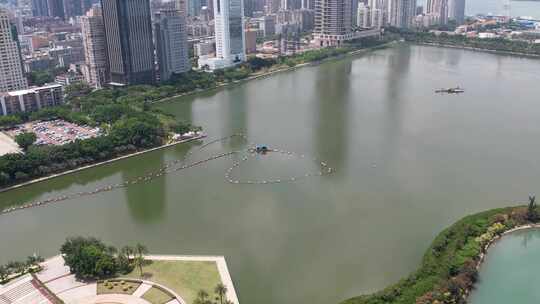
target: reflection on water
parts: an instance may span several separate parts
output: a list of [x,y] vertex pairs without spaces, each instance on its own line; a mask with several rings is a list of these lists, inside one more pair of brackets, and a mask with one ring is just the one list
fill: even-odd
[[361,99],[363,96],[350,96],[350,87],[351,83],[350,78],[352,66],[352,62],[347,60],[336,62],[334,66],[323,66],[324,71],[317,74],[316,84],[316,94],[318,97],[314,102],[316,119],[315,120],[314,134],[315,138],[314,142],[317,155],[322,159],[329,162],[333,168],[337,169],[336,176],[339,176],[344,166],[344,162],[347,158],[347,147],[349,132],[349,120],[350,114],[348,110],[350,99]]
[[[164,177],[160,177],[149,182],[133,185],[123,188],[125,194],[127,199],[126,202],[131,215],[136,221],[143,223],[149,223],[158,221],[164,216],[166,208],[166,191],[167,183]],[[158,168],[164,165],[164,155],[162,154],[158,157],[148,159],[146,164],[151,168]],[[129,167],[121,173],[124,180],[128,180],[140,174],[140,170],[136,167]]]
[[220,103],[220,112],[222,116],[222,131],[221,136],[227,136],[236,133],[240,133],[247,135],[247,131],[246,125],[247,121],[247,104],[246,91],[233,88],[224,90],[221,94]]

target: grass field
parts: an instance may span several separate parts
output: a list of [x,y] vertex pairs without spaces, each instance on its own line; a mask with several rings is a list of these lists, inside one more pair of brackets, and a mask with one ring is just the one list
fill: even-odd
[[[212,294],[215,286],[221,282],[218,269],[215,262],[197,261],[170,261],[161,260],[157,261],[149,261],[143,268],[143,279],[155,282],[163,285],[177,293],[181,297],[189,304],[192,304],[196,298],[197,292],[202,289]],[[141,279],[139,269],[135,269],[126,277]]]
[[142,298],[153,304],[164,304],[172,300],[174,298],[173,297],[161,290],[155,287],[151,287],[147,292],[143,294]]
[[97,287],[97,294],[133,294],[140,285],[140,283],[125,281],[123,285],[120,281],[115,281],[108,281],[98,282]]

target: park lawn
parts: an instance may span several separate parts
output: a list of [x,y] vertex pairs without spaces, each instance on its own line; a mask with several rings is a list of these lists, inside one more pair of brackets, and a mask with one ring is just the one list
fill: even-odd
[[[137,288],[142,284],[135,282],[133,282],[125,281],[123,285],[122,285],[120,281],[113,280],[115,281],[108,281],[107,286],[105,286],[105,281],[101,282],[98,282],[97,287],[97,294],[133,294]],[[127,290],[123,290],[126,286]]]
[[155,287],[152,287],[146,292],[142,295],[142,298],[153,304],[164,304],[174,299],[174,297],[173,297],[161,290]]
[[[221,281],[216,263],[209,261],[192,261],[157,260],[149,262],[143,267],[144,279],[161,284],[177,293],[181,297],[189,304],[193,303],[197,296],[197,292],[202,289],[212,294],[215,287]],[[139,269],[135,268],[127,277],[140,279]]]

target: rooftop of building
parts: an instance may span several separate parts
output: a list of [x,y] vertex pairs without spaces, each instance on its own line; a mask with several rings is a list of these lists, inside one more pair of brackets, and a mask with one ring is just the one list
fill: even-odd
[[25,89],[7,92],[1,94],[0,96],[19,96],[32,93],[36,93],[37,91],[49,89],[61,88],[63,86],[61,85],[56,83],[52,83],[50,84],[46,84],[42,86],[37,87],[39,86],[32,87]]

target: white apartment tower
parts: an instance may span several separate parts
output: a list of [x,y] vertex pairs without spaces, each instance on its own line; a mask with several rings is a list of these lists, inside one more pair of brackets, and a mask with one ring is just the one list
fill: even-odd
[[211,70],[229,67],[241,62],[245,61],[245,37],[243,15],[244,17],[243,0],[214,0],[214,15],[215,29],[216,51],[216,56],[211,58],[199,58],[199,68],[208,68]]
[[93,86],[100,88],[104,87],[108,82],[108,62],[107,49],[104,24],[103,22],[102,11],[100,7],[94,6],[85,14],[87,15],[81,17],[81,26],[85,56],[86,70],[84,74],[87,82]]
[[27,79],[24,77],[20,50],[18,44],[16,31],[10,22],[8,12],[4,9],[0,9],[0,92],[5,92],[24,89],[28,87]]
[[360,2],[357,9],[357,23],[358,27],[365,28],[367,28],[371,26],[370,21],[370,8],[367,6],[362,2]]

